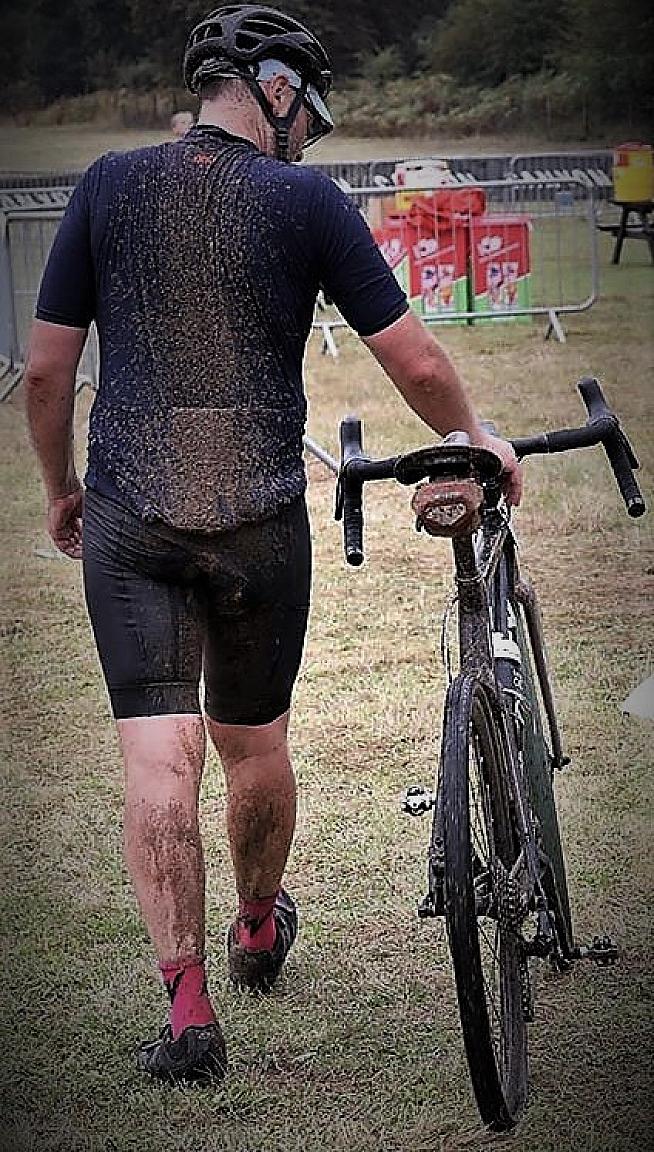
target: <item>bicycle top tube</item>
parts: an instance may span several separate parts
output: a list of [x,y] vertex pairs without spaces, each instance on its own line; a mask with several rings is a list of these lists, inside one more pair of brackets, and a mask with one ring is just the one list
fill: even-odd
[[[430,462],[441,465],[448,452],[453,459],[455,454],[447,444],[409,454],[373,460],[363,454],[361,420],[350,415],[340,425],[341,463],[337,488],[335,518],[343,519],[345,552],[348,563],[358,567],[363,561],[363,525],[362,492],[364,482],[371,480],[394,479],[407,484],[430,478]],[[646,506],[634,474],[639,464],[632,447],[620,425],[617,415],[607,405],[599,383],[594,377],[581,378],[577,386],[588,413],[588,420],[583,426],[556,430],[510,440],[518,457],[567,451],[600,444],[604,447],[628,512],[631,517],[639,517],[645,512]],[[499,490],[490,465],[483,457],[493,457],[489,451],[471,446],[467,452],[474,454],[480,481],[485,485],[488,504],[496,502]],[[424,462],[424,472],[420,475],[418,466],[406,467],[409,458],[414,462]]]

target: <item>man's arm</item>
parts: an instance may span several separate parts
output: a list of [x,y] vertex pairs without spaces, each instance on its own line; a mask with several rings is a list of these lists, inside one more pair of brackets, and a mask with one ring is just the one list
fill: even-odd
[[380,333],[363,339],[411,408],[435,431],[444,436],[455,430],[467,432],[472,443],[487,447],[501,457],[504,467],[504,487],[508,501],[516,506],[520,500],[522,488],[521,469],[509,441],[487,434],[481,427],[463,383],[448,355],[428,329],[413,312],[409,311]]
[[88,330],[34,320],[24,377],[27,417],[31,437],[40,465],[48,501],[48,530],[57,548],[73,558],[81,558],[81,519],[83,498],[82,487],[76,473],[73,449],[73,424],[76,372]]
[[346,320],[366,343],[408,403],[433,430],[443,435],[455,430],[467,431],[473,443],[486,446],[500,456],[504,465],[504,487],[508,501],[518,504],[521,492],[521,470],[511,446],[507,441],[489,435],[482,430],[462,381],[446,353],[428,329],[408,307],[406,298],[356,206],[328,177],[317,175],[313,210],[309,232],[316,246],[321,281]]

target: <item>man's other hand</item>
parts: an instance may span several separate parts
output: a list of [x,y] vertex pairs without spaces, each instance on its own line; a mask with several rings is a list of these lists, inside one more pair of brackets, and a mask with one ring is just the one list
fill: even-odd
[[480,446],[487,448],[501,458],[503,466],[501,478],[502,487],[508,503],[514,506],[518,506],[521,500],[523,483],[522,468],[517,458],[513,447],[509,441],[487,433],[479,441]]
[[69,494],[50,500],[47,515],[47,525],[50,536],[58,549],[70,558],[78,560],[82,558],[82,530],[83,490],[81,486]]

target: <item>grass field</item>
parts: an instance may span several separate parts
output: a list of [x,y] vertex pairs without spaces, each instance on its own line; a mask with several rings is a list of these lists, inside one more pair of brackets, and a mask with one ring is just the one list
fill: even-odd
[[[100,130],[94,126],[64,125],[19,127],[6,122],[0,124],[0,171],[41,172],[81,170],[105,151],[129,149],[170,139],[170,134],[161,131],[131,130]],[[336,133],[311,149],[306,158],[312,163],[426,156],[485,155],[530,152],[556,152],[558,146],[550,140],[521,136],[446,137],[424,138],[343,138]],[[580,143],[568,142],[560,148],[573,152],[577,149],[612,148],[612,141],[600,140]]]
[[[444,679],[438,655],[438,628],[451,577],[447,546],[415,534],[406,491],[378,485],[368,495],[366,566],[346,571],[333,511],[333,480],[318,462],[308,463],[316,570],[310,635],[296,697],[292,743],[299,784],[299,823],[287,878],[301,908],[301,935],[279,989],[266,1001],[231,996],[226,984],[224,935],[235,905],[223,827],[224,794],[217,760],[210,757],[203,786],[202,813],[208,871],[208,936],[211,984],[230,1047],[232,1071],[227,1086],[205,1092],[170,1091],[141,1083],[131,1057],[138,1040],[157,1031],[166,1007],[121,860],[121,772],[108,707],[82,601],[79,567],[52,554],[42,521],[42,493],[26,437],[20,389],[0,409],[3,502],[0,636],[4,685],[2,785],[2,1012],[0,1148],[5,1152],[439,1152],[499,1145],[520,1152],[639,1152],[649,1147],[652,1128],[651,821],[651,723],[620,714],[628,690],[652,671],[652,518],[629,522],[601,452],[528,462],[525,503],[516,518],[526,566],[540,591],[570,767],[557,781],[578,938],[609,931],[621,946],[621,963],[606,970],[580,966],[563,979],[543,970],[537,986],[537,1021],[530,1026],[531,1102],[515,1136],[493,1141],[480,1130],[467,1079],[446,944],[438,923],[417,921],[414,902],[423,895],[428,824],[401,816],[398,800],[405,785],[434,777]],[[610,242],[603,238],[601,301],[588,313],[569,319],[567,344],[545,343],[540,325],[441,329],[440,336],[464,371],[479,407],[514,435],[584,418],[573,384],[582,373],[599,374],[642,459],[642,486],[651,501],[653,489],[652,398],[654,284],[645,245],[626,242],[622,265],[610,266]],[[355,339],[343,333],[337,362],[311,343],[306,366],[311,435],[333,452],[340,415],[355,409],[365,420],[367,448],[380,456],[430,439]],[[77,407],[77,439],[81,463],[90,395],[85,389]]]

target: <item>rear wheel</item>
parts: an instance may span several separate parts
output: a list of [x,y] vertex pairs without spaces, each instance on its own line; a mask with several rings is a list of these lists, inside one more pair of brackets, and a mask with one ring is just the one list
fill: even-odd
[[509,874],[519,852],[511,820],[505,766],[508,753],[496,703],[488,689],[472,676],[459,675],[450,686],[446,700],[441,764],[446,920],[464,1042],[474,1092],[482,1120],[496,1130],[508,1129],[515,1123],[524,1104],[527,1090],[527,1050],[522,988],[523,960],[518,932],[521,914],[517,885]]

